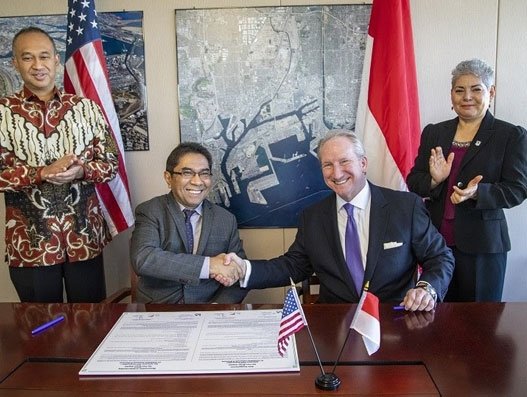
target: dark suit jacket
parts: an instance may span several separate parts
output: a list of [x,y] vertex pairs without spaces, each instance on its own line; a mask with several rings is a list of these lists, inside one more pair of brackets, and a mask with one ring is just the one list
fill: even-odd
[[205,256],[215,256],[221,253],[234,252],[245,258],[237,227],[237,222],[233,214],[207,200],[203,201],[203,215],[200,239],[198,243],[196,255],[188,254],[184,216],[172,193],[154,198],[139,205],[136,209],[136,220],[131,242],[131,260],[133,269],[139,275],[137,297],[138,301],[148,303],[177,303],[184,294],[185,303],[206,303],[210,302],[227,303],[240,303],[248,292],[241,289],[237,284],[227,289],[213,279],[200,280],[199,276]]
[[[440,300],[444,297],[453,272],[454,263],[451,251],[446,246],[444,240],[432,224],[421,198],[412,193],[396,191],[379,187],[370,183],[371,191],[371,201],[369,242],[365,272],[365,281],[369,281],[369,291],[374,293],[382,301],[400,302],[408,290],[415,286],[415,273],[417,263],[421,263],[423,268],[422,279],[428,282],[436,289]],[[290,277],[296,282],[304,279],[314,271],[320,279],[320,291],[319,302],[329,303],[350,302],[358,302],[359,297],[355,289],[345,261],[338,232],[336,208],[336,196],[334,194],[307,209],[302,213],[295,241],[284,255],[268,261],[251,261],[252,271],[248,281],[247,288],[260,288],[287,285]]]
[[[454,223],[455,245],[462,251],[469,253],[500,253],[510,250],[510,242],[506,220],[503,208],[511,208],[521,203],[527,196],[527,133],[525,129],[494,118],[491,113],[487,112],[467,152],[462,161],[456,184],[462,188],[466,187],[469,181],[478,175],[484,176],[478,187],[477,200],[468,200],[455,206],[455,219]],[[448,187],[448,179],[430,191],[431,177],[429,171],[429,161],[431,149],[437,146],[441,146],[445,157],[449,153],[458,123],[458,117],[441,123],[428,125],[423,131],[419,151],[414,165],[407,179],[409,189],[423,197],[428,197],[427,204],[434,225],[439,228],[443,216],[444,208]]]

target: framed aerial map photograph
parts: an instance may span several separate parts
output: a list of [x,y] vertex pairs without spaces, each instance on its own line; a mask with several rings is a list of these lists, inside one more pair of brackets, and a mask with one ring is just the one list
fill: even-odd
[[181,141],[197,141],[206,146],[214,156],[214,185],[211,199],[234,213],[241,228],[282,227],[297,227],[299,212],[330,192],[323,181],[316,152],[318,142],[329,130],[337,128],[354,129],[371,7],[367,5],[311,6],[184,10],[176,10],[177,62]]

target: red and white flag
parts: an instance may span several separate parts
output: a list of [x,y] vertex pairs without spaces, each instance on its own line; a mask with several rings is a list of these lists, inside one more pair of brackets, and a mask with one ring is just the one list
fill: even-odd
[[406,177],[414,163],[420,140],[420,124],[418,94],[409,0],[374,0],[370,20],[355,132],[364,145],[369,162],[368,177],[373,183],[398,190],[407,190]]
[[352,321],[350,327],[350,328],[355,330],[361,335],[369,356],[377,351],[380,346],[380,332],[379,309],[379,299],[373,294],[364,290],[362,295]]
[[113,236],[133,225],[134,221],[133,211],[131,207],[128,183],[125,166],[123,146],[119,123],[113,102],[109,85],[108,74],[102,46],[101,36],[97,23],[97,16],[94,1],[68,0],[68,16],[66,54],[64,77],[64,87],[67,92],[91,99],[99,105],[105,116],[118,147],[119,153],[119,167],[117,176],[110,182],[96,185],[99,201],[110,231]]

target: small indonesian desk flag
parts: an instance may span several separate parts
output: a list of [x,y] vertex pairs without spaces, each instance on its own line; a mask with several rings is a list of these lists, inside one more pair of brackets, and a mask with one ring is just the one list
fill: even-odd
[[350,328],[355,330],[361,335],[366,348],[369,355],[371,355],[379,349],[380,345],[380,333],[379,310],[379,299],[373,294],[365,290],[364,290],[353,318]]
[[294,283],[292,281],[292,285],[287,293],[284,302],[278,336],[278,352],[280,356],[284,356],[290,341],[290,337],[307,325],[305,318]]

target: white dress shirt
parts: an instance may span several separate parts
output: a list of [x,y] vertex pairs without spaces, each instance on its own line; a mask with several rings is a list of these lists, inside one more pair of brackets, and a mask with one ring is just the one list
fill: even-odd
[[[203,203],[200,203],[200,205],[194,209],[195,213],[191,215],[190,221],[192,226],[194,243],[193,250],[192,254],[196,254],[199,241],[201,233],[203,208]],[[210,274],[210,257],[205,257],[200,273],[200,279],[208,279]],[[181,210],[188,209],[179,203],[178,204]]]
[[[353,215],[356,223],[359,236],[362,261],[363,266],[366,267],[366,261],[368,248],[369,238],[370,211],[371,205],[371,191],[367,181],[365,186],[349,203],[354,206]],[[342,207],[348,202],[337,195],[336,207],[338,227],[341,245],[344,256],[346,256],[345,241],[345,235],[348,218],[348,214],[345,208]]]

